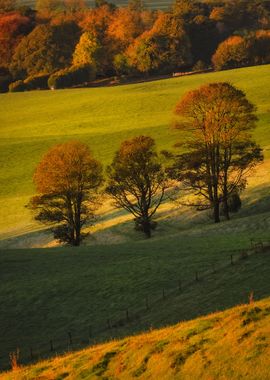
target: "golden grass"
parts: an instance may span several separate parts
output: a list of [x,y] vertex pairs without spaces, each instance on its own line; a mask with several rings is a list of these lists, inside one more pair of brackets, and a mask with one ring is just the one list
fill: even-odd
[[221,313],[217,313],[191,321],[180,323],[174,326],[148,332],[144,334],[115,341],[93,347],[74,353],[61,356],[10,372],[0,375],[1,380],[26,380],[95,379],[157,379],[168,380],[172,379],[191,380],[237,379],[268,380],[270,365],[270,298],[248,305],[239,306]]

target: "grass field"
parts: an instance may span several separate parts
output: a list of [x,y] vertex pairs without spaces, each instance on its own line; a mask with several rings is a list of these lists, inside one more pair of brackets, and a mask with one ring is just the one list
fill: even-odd
[[181,137],[170,127],[173,117],[172,111],[178,99],[187,91],[204,83],[216,81],[229,81],[245,91],[248,97],[258,108],[258,127],[255,132],[255,138],[263,146],[266,157],[269,157],[270,139],[269,127],[270,121],[270,98],[269,94],[270,72],[270,65],[193,76],[132,85],[104,88],[78,89],[73,90],[32,92],[20,94],[0,94],[0,100],[1,130],[0,135],[0,207],[1,211],[0,230],[3,237],[15,235],[33,229],[34,225],[28,210],[24,207],[33,193],[32,176],[35,167],[47,149],[57,143],[72,139],[76,139],[86,142],[93,151],[96,157],[102,161],[105,165],[109,163],[113,154],[122,140],[140,134],[150,135],[155,138],[159,149],[169,148]]
[[134,337],[128,337],[122,340],[100,345],[75,353],[41,362],[35,365],[4,374],[0,378],[4,380],[69,379],[121,379],[125,380],[137,378],[144,379],[161,379],[168,380],[172,379],[191,380],[227,379],[234,380],[242,379],[253,380],[268,380],[270,363],[270,298],[251,305],[240,306],[193,321],[187,322]]
[[[167,9],[168,7],[172,5],[173,1],[174,0],[145,0],[144,2],[145,6],[154,9]],[[109,2],[111,2],[117,5],[118,6],[125,6],[128,4],[128,0],[112,0]],[[19,2],[25,5],[31,6],[34,7],[35,5],[35,0],[19,0]],[[90,6],[94,6],[95,2],[94,0],[87,0],[86,3]]]
[[[30,347],[48,354],[50,340],[53,339],[58,350],[66,349],[68,332],[72,331],[77,343],[88,339],[88,329],[91,324],[93,333],[93,341],[101,341],[112,336],[122,336],[146,329],[150,326],[157,327],[225,308],[246,301],[250,292],[254,290],[256,300],[270,295],[270,284],[269,279],[270,257],[269,253],[255,255],[232,266],[230,264],[230,254],[236,254],[237,249],[249,249],[251,237],[269,241],[270,212],[240,219],[218,227],[212,225],[200,226],[166,237],[156,238],[150,241],[135,241],[123,244],[90,246],[76,249],[66,248],[18,250],[4,250],[0,252],[0,274],[1,278],[0,299],[1,306],[0,323],[1,344],[0,349],[0,366],[8,364],[8,353],[19,347],[22,359],[29,358]],[[118,329],[106,330],[108,318],[113,323],[126,316],[127,308],[130,315],[139,312],[141,318]],[[203,280],[194,282],[196,270]],[[183,292],[178,292],[178,279],[182,282]],[[145,307],[147,296],[151,309],[146,312]],[[161,302],[163,290],[170,296]],[[212,274],[213,263],[218,270],[216,274]]]
[[[151,135],[156,139],[159,149],[168,148],[180,137],[170,126],[173,118],[172,109],[179,98],[187,91],[203,83],[228,80],[245,91],[249,99],[257,105],[259,121],[254,136],[264,149],[266,160],[254,174],[243,197],[243,209],[229,222],[213,225],[206,214],[200,214],[172,205],[164,205],[158,215],[159,220],[158,231],[149,242],[133,231],[132,221],[128,220],[123,212],[111,209],[103,212],[100,221],[87,245],[76,249],[67,248],[39,249],[2,249],[0,253],[0,308],[0,367],[8,365],[8,353],[20,347],[22,360],[29,357],[30,347],[48,352],[51,338],[59,351],[67,348],[68,332],[72,332],[75,342],[87,341],[90,324],[93,331],[91,343],[147,330],[150,326],[159,327],[246,302],[250,292],[254,291],[256,300],[270,295],[270,284],[269,279],[270,257],[269,253],[254,255],[234,265],[230,266],[230,255],[250,247],[250,238],[259,238],[269,243],[270,213],[270,187],[269,183],[270,161],[269,149],[270,145],[270,98],[269,94],[270,66],[256,67],[118,87],[20,93],[0,95],[1,138],[0,142],[1,158],[0,174],[1,180],[0,197],[2,238],[10,237],[20,242],[32,236],[41,245],[41,232],[34,232],[36,227],[24,206],[33,192],[31,177],[35,167],[44,152],[52,145],[71,139],[78,139],[89,144],[96,156],[106,164],[123,139],[142,133]],[[112,322],[126,317],[127,308],[131,316],[139,311],[140,320],[131,321],[120,328],[110,330],[106,329],[108,317]],[[201,275],[207,272],[200,281],[194,281],[196,271]],[[177,290],[179,279],[183,285],[183,292]],[[151,310],[145,311],[147,296]],[[213,265],[220,270],[212,274]],[[165,300],[161,299],[164,288]],[[34,245],[26,243],[27,248]],[[3,240],[2,248],[7,243]]]

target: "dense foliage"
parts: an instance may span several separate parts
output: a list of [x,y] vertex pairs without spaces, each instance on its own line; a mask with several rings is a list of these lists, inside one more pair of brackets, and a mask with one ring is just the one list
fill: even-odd
[[209,1],[199,2],[184,0],[176,0],[171,9],[164,11],[155,11],[144,8],[142,1],[129,1],[128,7],[118,7],[106,1],[97,1],[94,9],[87,8],[85,1],[65,0],[38,0],[36,10],[26,7],[16,7],[16,1],[2,0],[0,4],[0,67],[11,71],[13,81],[42,73],[52,74],[59,70],[68,68],[72,65],[90,64],[95,67],[98,76],[125,75],[139,75],[158,74],[189,70],[200,61],[200,67],[206,67],[213,65],[216,70],[270,62],[270,15],[270,7],[269,2],[262,0],[248,2],[241,0],[226,1],[217,3]]
[[184,187],[196,195],[195,205],[199,208],[212,208],[215,222],[220,222],[220,214],[221,204],[224,215],[228,219],[231,210],[237,208],[233,203],[237,203],[236,197],[247,186],[247,178],[251,171],[263,158],[261,149],[251,137],[251,132],[256,123],[255,107],[247,99],[244,93],[227,82],[208,84],[187,93],[176,106],[175,112],[180,118],[176,125],[178,129],[185,132],[182,143],[185,145],[186,151],[175,157],[173,166],[170,170],[172,177],[181,181]]
[[30,207],[35,211],[37,220],[56,225],[53,229],[55,238],[75,246],[79,245],[85,235],[80,231],[86,222],[92,222],[96,198],[94,193],[100,185],[102,180],[102,168],[99,162],[94,159],[88,148],[85,144],[74,141],[57,145],[47,152],[37,167],[34,177],[34,181],[37,189],[38,195],[31,199]]

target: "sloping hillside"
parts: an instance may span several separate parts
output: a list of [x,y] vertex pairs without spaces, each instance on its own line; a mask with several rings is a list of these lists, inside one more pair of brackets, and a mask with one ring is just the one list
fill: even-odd
[[228,81],[244,91],[249,99],[257,106],[258,126],[254,133],[255,140],[264,148],[265,156],[269,158],[270,136],[269,132],[270,110],[270,101],[269,92],[270,74],[269,65],[261,66],[184,77],[145,83],[105,88],[76,89],[53,91],[34,91],[26,93],[6,94],[0,94],[0,111],[1,115],[0,138],[0,201],[1,217],[0,224],[0,237],[12,236],[31,231],[39,227],[33,220],[29,210],[24,207],[28,202],[34,191],[32,181],[34,169],[44,153],[55,144],[68,140],[76,139],[88,144],[97,159],[101,160],[104,165],[108,164],[111,160],[113,155],[123,140],[141,134],[150,135],[156,140],[158,149],[171,149],[175,142],[181,139],[180,133],[171,128],[173,117],[173,108],[178,100],[184,93],[205,83],[220,81]]
[[233,308],[222,313],[218,313],[202,318],[163,329],[97,346],[81,351],[39,363],[33,366],[20,369],[0,376],[2,380],[21,379],[33,380],[42,379],[68,379],[158,379],[204,380],[215,379],[237,379],[268,380],[270,365],[270,298],[263,301]]

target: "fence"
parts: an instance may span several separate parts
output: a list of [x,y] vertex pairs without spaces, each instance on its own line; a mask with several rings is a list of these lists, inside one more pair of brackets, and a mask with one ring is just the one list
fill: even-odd
[[234,251],[227,257],[227,261],[222,265],[212,264],[211,269],[204,271],[195,271],[192,275],[190,281],[182,281],[180,278],[175,280],[175,284],[174,288],[166,289],[164,288],[160,289],[160,296],[155,298],[150,298],[147,294],[140,307],[136,311],[126,307],[119,318],[115,319],[108,318],[100,327],[90,325],[85,327],[81,332],[76,334],[71,331],[67,331],[65,335],[58,338],[50,339],[44,344],[36,346],[30,346],[28,350],[24,349],[20,351],[20,347],[14,347],[13,352],[7,352],[6,358],[6,363],[1,366],[3,370],[8,369],[8,359],[12,353],[19,351],[19,360],[21,364],[31,363],[43,359],[64,353],[77,350],[104,341],[104,336],[111,338],[121,337],[121,330],[129,324],[138,322],[142,316],[144,316],[156,305],[162,305],[162,301],[179,292],[183,293],[188,287],[197,283],[207,277],[217,273],[222,270],[246,259],[251,255],[267,251],[270,249],[270,244],[258,239],[250,239],[251,247],[246,250],[239,249]]

